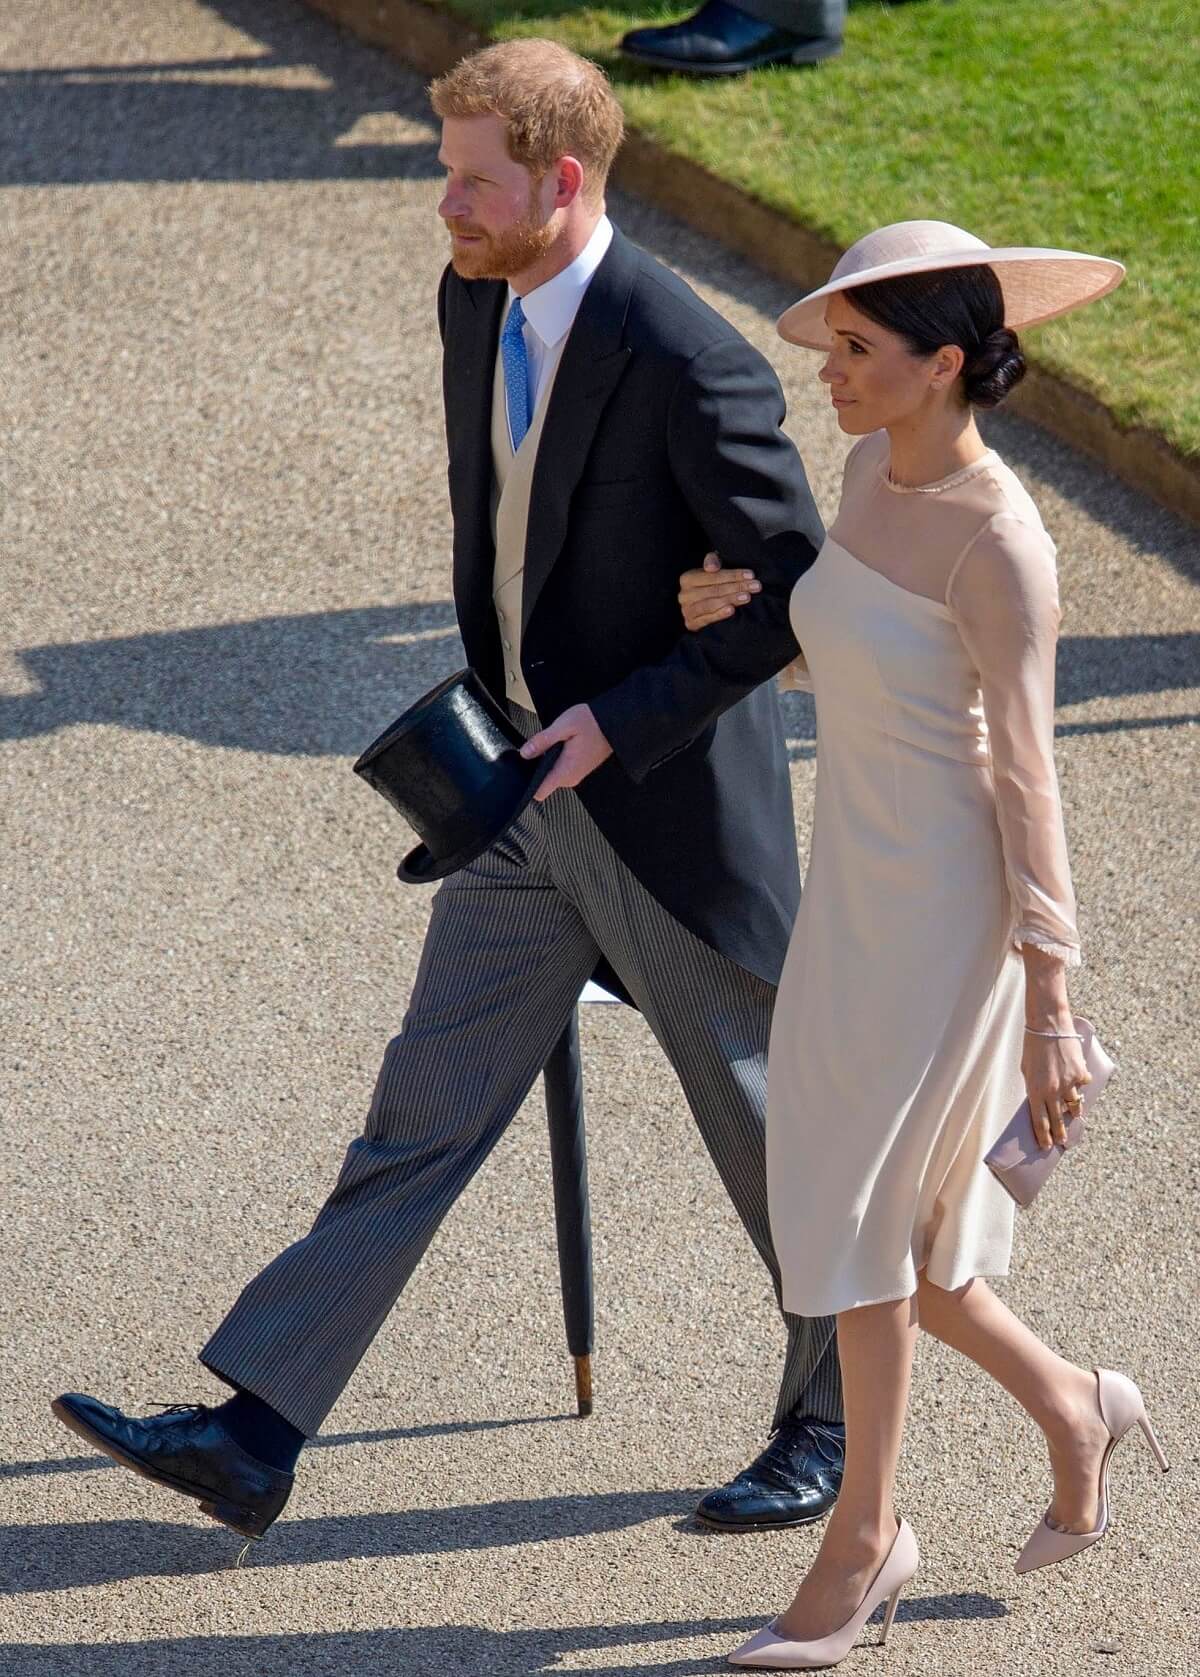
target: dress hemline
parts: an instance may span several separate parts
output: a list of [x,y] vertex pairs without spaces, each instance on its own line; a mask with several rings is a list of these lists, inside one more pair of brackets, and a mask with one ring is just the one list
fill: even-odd
[[[915,1285],[911,1290],[886,1293],[877,1297],[857,1300],[853,1302],[829,1304],[823,1303],[813,1307],[806,1300],[802,1305],[785,1293],[782,1306],[786,1313],[810,1319],[840,1314],[847,1311],[903,1301],[912,1298],[916,1291]],[[986,1267],[972,1268],[968,1274],[947,1284],[930,1277],[933,1285],[944,1291],[951,1292],[958,1290],[974,1280],[1005,1279],[1011,1274],[1011,1266],[1007,1263],[1002,1267]]]

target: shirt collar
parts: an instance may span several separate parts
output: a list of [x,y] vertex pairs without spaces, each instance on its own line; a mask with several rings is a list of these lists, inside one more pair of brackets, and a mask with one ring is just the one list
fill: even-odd
[[[605,214],[599,221],[584,249],[570,265],[554,277],[526,295],[522,300],[525,319],[548,349],[557,345],[571,329],[587,288],[611,245],[614,231],[611,221]],[[510,307],[515,294],[509,286]]]

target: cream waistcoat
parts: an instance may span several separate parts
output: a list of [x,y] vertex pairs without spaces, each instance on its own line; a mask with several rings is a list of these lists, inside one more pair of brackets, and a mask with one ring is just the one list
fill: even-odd
[[547,355],[531,427],[514,456],[508,426],[502,360],[497,356],[494,378],[491,436],[494,470],[491,516],[495,553],[493,591],[504,661],[506,698],[531,711],[537,709],[524,681],[521,665],[522,596],[530,494],[541,434],[565,340],[565,336]]

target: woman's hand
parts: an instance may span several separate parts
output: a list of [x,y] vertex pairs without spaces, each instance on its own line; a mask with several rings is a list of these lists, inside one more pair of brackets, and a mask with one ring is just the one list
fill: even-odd
[[761,591],[761,585],[751,570],[723,571],[718,554],[710,553],[704,560],[703,569],[688,571],[681,576],[679,598],[687,630],[695,631],[722,619],[731,617],[736,609],[748,603],[753,595]]
[[1028,1095],[1035,1137],[1042,1148],[1049,1148],[1053,1144],[1066,1145],[1066,1123],[1078,1114],[1080,1108],[1077,1092],[1091,1080],[1079,1042],[1069,1038],[1060,1039],[1037,1036],[1026,1032],[1021,1067]]
[[1032,944],[1024,944],[1021,951],[1025,969],[1026,1001],[1026,1029],[1021,1063],[1036,1141],[1043,1148],[1066,1144],[1066,1125],[1080,1110],[1079,1090],[1091,1081],[1080,1043],[1072,1034],[1075,1030],[1066,989],[1065,968],[1062,961]]

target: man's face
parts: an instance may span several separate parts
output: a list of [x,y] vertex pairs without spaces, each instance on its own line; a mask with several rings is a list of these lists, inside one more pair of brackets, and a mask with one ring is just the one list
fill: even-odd
[[451,262],[457,274],[466,279],[490,278],[508,279],[529,269],[552,245],[555,235],[552,222],[553,209],[545,210],[542,203],[544,181],[534,180],[528,169],[514,161],[507,151],[505,119],[495,115],[444,119],[439,160],[447,173],[446,188],[438,210],[452,237]]

